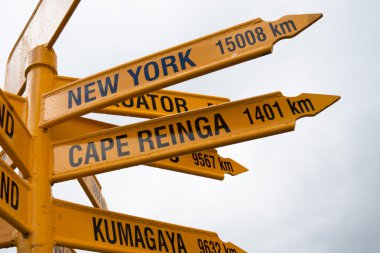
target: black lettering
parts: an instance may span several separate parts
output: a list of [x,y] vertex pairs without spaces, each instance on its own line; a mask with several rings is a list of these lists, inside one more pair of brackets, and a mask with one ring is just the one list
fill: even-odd
[[12,114],[8,111],[7,112],[7,116],[6,121],[5,132],[8,136],[8,137],[12,139],[14,131],[14,119]]
[[297,109],[296,104],[295,102],[292,102],[288,99],[287,98],[287,102],[293,115],[298,114],[300,114],[300,111]]
[[10,191],[9,192],[10,184],[10,178],[7,176],[6,176],[4,172],[1,172],[1,176],[0,193],[0,199],[4,199],[4,197],[7,204],[9,203],[9,199]]
[[158,95],[150,94],[149,93],[145,95],[148,96],[150,99],[151,97],[152,107],[153,105],[153,110],[157,110],[156,102],[156,98],[158,98]]
[[95,84],[95,82],[91,82],[93,83],[86,84],[84,87],[84,89],[85,103],[86,103],[96,100],[96,97],[90,97],[90,94],[95,92],[95,89],[91,89],[90,91],[90,87],[94,86]]
[[165,247],[166,252],[169,252],[164,236],[161,230],[158,230],[158,237],[159,251],[162,251],[162,248]]
[[278,25],[273,26],[271,22],[270,25],[269,23],[272,32],[274,36],[275,37],[280,36],[282,35],[280,31],[278,29]]
[[139,243],[141,243],[143,248],[145,249],[146,248],[145,245],[141,232],[139,226],[136,225],[135,228],[135,247],[139,248],[137,247],[139,247]]
[[209,121],[206,117],[200,117],[195,120],[195,127],[198,135],[202,138],[206,138],[210,136],[213,136],[211,128],[209,125],[203,126],[203,129],[207,131],[205,132],[207,133],[203,134],[200,126],[201,124],[200,122],[202,121],[206,123],[210,122]]
[[17,210],[19,205],[19,189],[17,185],[13,180],[11,183],[11,204],[10,202],[11,207],[15,210]]
[[[150,150],[151,150],[155,149],[153,141],[151,140],[152,136],[152,134],[150,130],[143,130],[138,132],[138,138],[140,150],[140,152],[145,152],[144,142],[148,142]],[[145,139],[144,137],[143,139],[143,135],[146,135]]]
[[155,130],[155,134],[157,143],[157,148],[162,148],[170,145],[169,144],[168,142],[164,142],[163,144],[162,139],[163,138],[167,137],[167,134],[160,134],[160,131],[166,129],[166,127],[164,126],[159,126],[161,127],[157,127],[153,130]]
[[301,100],[297,101],[297,103],[302,113],[306,112],[305,111],[309,112],[310,110],[314,111],[315,110],[313,105],[310,99],[304,99],[306,100]]
[[178,248],[178,252],[181,253],[183,251],[184,253],[188,253],[187,252],[184,242],[180,233],[177,234]]
[[137,98],[136,107],[139,108],[142,106],[140,105],[144,105],[145,107],[145,109],[149,109],[149,106],[146,100],[144,95],[142,96],[141,96]]
[[94,158],[95,162],[98,162],[99,160],[99,156],[98,156],[96,148],[94,142],[89,142],[87,146],[85,162],[85,164],[89,164],[89,160],[92,158]]
[[[172,67],[172,69],[174,73],[178,72],[178,68],[176,64],[175,63],[176,58],[173,56],[169,56],[162,58],[161,61],[164,76],[167,76],[168,74],[168,67]],[[168,59],[169,61],[169,62],[167,61]]]
[[138,66],[135,73],[134,71],[133,73],[132,69],[130,69],[127,71],[132,77],[134,81],[134,85],[136,86],[139,85],[139,79],[138,79],[140,71],[141,71],[142,66]]
[[175,249],[174,243],[175,239],[174,241],[175,235],[173,231],[170,237],[170,235],[168,231],[165,231],[167,236],[168,237],[172,247],[172,249],[174,253],[176,252],[176,247]]
[[[151,250],[156,250],[156,243],[154,239],[154,238],[149,237],[152,236],[154,234],[152,229],[150,227],[146,227],[144,230],[145,240],[147,244],[148,249]],[[148,235],[148,231],[149,233],[151,235]]]
[[[153,61],[148,63],[144,66],[144,71],[145,79],[148,81],[152,81],[158,78],[159,76],[159,67],[157,63]],[[150,76],[149,71],[149,66],[152,66],[153,68],[154,73],[153,76]]]
[[[178,113],[188,111],[187,104],[186,100],[182,98],[179,98],[175,97],[174,100],[175,100],[176,108]],[[180,109],[183,108],[183,110]]]
[[220,163],[221,170],[226,171],[225,167],[224,166],[224,162],[219,158],[221,157],[218,157],[219,165]]
[[193,141],[195,139],[194,136],[194,135],[190,120],[186,120],[187,128],[183,126],[181,122],[176,123],[177,129],[178,129],[178,133],[181,143],[184,143],[185,141],[183,134],[183,131],[189,139],[189,140]]
[[[173,103],[171,99],[169,98],[171,97],[166,96],[162,96],[160,100],[161,102],[162,108],[167,112],[173,112]],[[165,100],[169,102],[167,103],[165,103]]]
[[68,91],[68,109],[71,109],[73,106],[73,102],[75,102],[75,106],[77,106],[81,105],[81,87],[78,87],[77,90],[77,96],[75,96],[74,92],[71,90]]
[[1,108],[0,115],[0,124],[1,128],[4,128],[4,124],[6,116],[5,113],[6,115],[6,109],[4,103]]
[[105,230],[107,241],[112,244],[115,244],[117,240],[116,233],[115,222],[113,221],[111,221],[112,231],[113,236],[111,237],[113,237],[111,240],[110,233],[108,224],[108,220],[105,219],[104,222],[105,226]]
[[70,146],[69,153],[69,158],[70,166],[73,167],[77,167],[81,165],[82,163],[82,159],[80,156],[77,161],[78,162],[74,162],[74,149],[78,149],[76,150],[81,151],[82,149],[80,145],[75,145],[71,147]]
[[122,103],[123,106],[129,108],[134,106],[134,104],[133,99],[128,100],[124,101]]
[[125,224],[125,230],[123,229],[123,225],[121,222],[117,222],[117,224],[119,235],[120,244],[123,245],[123,241],[127,247],[128,245],[129,247],[129,242],[132,248],[134,246],[132,236],[132,232],[130,224]]
[[101,80],[98,80],[97,83],[98,84],[100,93],[102,97],[107,96],[108,94],[108,89],[111,93],[109,94],[115,94],[113,93],[117,92],[118,86],[118,78],[119,74],[115,74],[114,77],[114,84],[112,84],[110,77],[106,77],[105,83],[105,87],[103,89],[103,85]]
[[171,140],[173,145],[176,145],[177,143],[176,136],[174,130],[174,128],[172,124],[169,124],[169,129]]
[[186,63],[187,63],[192,67],[196,66],[196,65],[189,57],[190,53],[192,49],[191,48],[187,50],[185,55],[184,57],[182,52],[181,52],[177,55],[179,55],[179,58],[182,70],[185,70],[186,68]]
[[128,142],[127,141],[123,142],[122,143],[122,139],[127,139],[127,134],[122,135],[116,136],[117,149],[118,153],[118,157],[126,156],[130,154],[130,152],[128,151],[124,151],[121,149],[125,146],[128,146]]
[[215,127],[215,135],[219,135],[220,129],[224,129],[226,133],[232,132],[231,131],[224,119],[220,113],[214,115]]
[[[100,140],[101,150],[102,160],[106,160],[106,152],[107,150],[111,150],[113,148],[114,144],[113,139],[111,138],[108,138]],[[108,141],[108,146],[107,144]]]
[[[297,30],[297,29],[294,22],[291,20],[288,21],[284,22],[283,21],[280,25],[281,29],[284,35],[285,34],[290,33]],[[291,24],[292,28],[290,26]]]
[[101,230],[101,226],[103,219],[101,219],[101,218],[97,220],[96,217],[92,217],[93,223],[93,225],[94,237],[96,241],[99,241],[98,236],[102,237],[101,238],[101,241],[104,242],[105,242],[105,239],[103,235]]

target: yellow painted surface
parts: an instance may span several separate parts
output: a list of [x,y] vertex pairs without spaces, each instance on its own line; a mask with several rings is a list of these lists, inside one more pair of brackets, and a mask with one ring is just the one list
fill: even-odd
[[5,220],[14,227],[21,232],[25,234],[31,231],[29,216],[30,193],[30,189],[28,185],[21,179],[19,177],[6,163],[1,160],[0,161],[0,217]]
[[68,0],[62,1],[40,0],[34,11],[15,44],[9,56],[6,68],[5,78],[5,82],[4,86],[6,90],[15,94],[22,94],[25,89],[25,72],[27,65],[25,64],[29,51],[39,45],[46,44],[50,48],[52,47],[63,29],[79,3],[81,0]]
[[[224,158],[218,155],[216,150],[208,150],[189,154],[185,154],[180,156],[162,160],[146,164],[145,165],[154,167],[164,169],[195,175],[221,180],[224,180],[224,174],[237,175],[247,171],[246,168],[230,158]],[[82,136],[86,134],[117,127],[116,125],[79,117],[75,119],[67,121],[54,127],[51,129],[53,141],[64,141],[64,140]],[[84,182],[79,177],[78,179],[83,188]],[[92,197],[89,196],[92,203],[94,204],[91,199]],[[72,129],[69,131],[65,131],[68,129]]]
[[302,94],[296,97],[285,97],[278,92],[210,107],[175,115],[155,119],[126,126],[114,128],[53,144],[53,180],[58,181],[66,180],[86,175],[101,173],[132,166],[139,164],[144,164],[180,155],[245,141],[290,131],[294,129],[296,119],[307,116],[315,115],[338,100],[340,96],[316,94]]
[[6,97],[3,91],[0,90],[0,104],[1,108],[0,115],[0,119],[2,124],[0,124],[0,144],[4,150],[9,156],[25,177],[29,177],[31,173],[30,174],[31,160],[31,155],[30,153],[31,149],[32,137],[29,131],[26,127],[23,121],[15,111],[14,107],[10,103]]
[[24,122],[26,121],[28,114],[28,103],[26,98],[10,93],[5,91],[4,93],[7,98],[17,113],[23,121]]
[[[154,91],[141,95],[137,97],[125,100],[97,111],[95,112],[101,113],[117,115],[152,118],[174,114],[218,104],[219,104],[231,101],[227,98],[191,93],[177,91],[163,90]],[[55,87],[61,87],[79,79],[76,78],[57,76],[55,83],[56,83]]]
[[174,252],[178,253],[191,252],[230,252],[241,253],[245,251],[230,243],[225,243],[221,241],[216,233],[147,219],[136,217],[84,206],[58,200],[53,200],[54,220],[54,237],[57,244],[70,247],[101,252],[157,252]]
[[273,22],[265,22],[260,19],[255,19],[201,38],[104,71],[76,81],[70,84],[47,93],[43,98],[43,117],[41,121],[41,126],[48,127],[77,116],[135,97],[205,74],[271,53],[274,43],[281,39],[293,37],[321,18],[322,14],[305,14],[303,15],[290,15]]
[[15,246],[15,237],[17,232],[16,229],[15,229],[4,220],[0,218],[0,248],[12,247]]
[[233,176],[246,172],[248,169],[233,160],[229,158],[224,158],[219,155],[216,150],[205,150],[179,156],[146,164],[146,165],[155,167],[165,169],[211,178],[222,180],[224,179],[224,174],[229,174]]
[[99,182],[95,176],[87,176],[78,179],[87,196],[88,196],[91,202],[95,207],[100,208],[104,210],[108,210],[108,207],[105,199],[101,191],[102,188]]

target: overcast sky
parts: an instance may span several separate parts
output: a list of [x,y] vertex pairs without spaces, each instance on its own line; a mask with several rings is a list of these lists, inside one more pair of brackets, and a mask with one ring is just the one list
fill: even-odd
[[[248,168],[249,172],[233,177],[226,175],[224,182],[175,172],[140,166],[98,175],[110,210],[147,218],[216,232],[223,241],[230,241],[249,252],[278,253],[337,253],[380,253],[380,145],[379,137],[380,81],[379,60],[380,30],[378,26],[379,1],[353,1],[237,0],[233,1],[221,0],[154,0],[125,1],[117,0],[83,0],[79,6],[54,47],[58,58],[58,73],[65,76],[84,77],[143,56],[258,17],[268,21],[290,14],[323,13],[323,18],[294,38],[277,42],[272,54],[172,86],[170,89],[225,97],[236,100],[278,91],[288,96],[295,96],[304,92],[339,95],[343,98],[318,116],[297,120],[296,131],[224,147],[218,149],[220,155],[231,158]],[[38,1],[34,0],[0,1],[0,81],[4,80],[6,62],[11,49]],[[54,184],[54,197],[82,204],[91,205],[77,181]],[[124,125],[136,120],[128,117],[95,117]],[[17,252],[9,249],[0,252]]]

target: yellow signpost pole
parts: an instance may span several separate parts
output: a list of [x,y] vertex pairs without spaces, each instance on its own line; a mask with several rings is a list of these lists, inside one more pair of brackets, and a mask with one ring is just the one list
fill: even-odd
[[53,79],[56,74],[56,56],[54,52],[41,45],[32,50],[29,56],[28,66],[26,72],[26,78],[27,82],[26,89],[29,105],[29,111],[27,123],[29,129],[34,139],[32,147],[33,156],[32,175],[30,181],[32,188],[32,199],[31,212],[32,220],[31,224],[33,232],[28,236],[26,240],[21,240],[19,247],[25,252],[42,253],[53,252],[54,242],[51,229],[52,227],[52,200],[51,181],[50,177],[51,173],[51,167],[45,154],[47,154],[49,149],[49,132],[39,127],[41,107],[41,94],[45,93],[51,89]]

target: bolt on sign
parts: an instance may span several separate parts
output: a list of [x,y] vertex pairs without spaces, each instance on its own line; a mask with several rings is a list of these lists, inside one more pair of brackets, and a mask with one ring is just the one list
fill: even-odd
[[265,22],[259,18],[189,42],[98,73],[47,93],[43,99],[43,116],[41,120],[41,127],[48,128],[65,120],[135,97],[140,96],[153,90],[159,89],[205,74],[271,53],[274,44],[281,39],[293,37],[321,18],[323,14],[306,14],[302,15],[290,15],[273,22]]
[[57,244],[80,249],[104,252],[170,252],[174,253],[207,252],[228,252],[241,253],[246,252],[233,244],[222,242],[216,233],[192,228],[165,223],[103,210],[84,206],[55,199],[53,201],[54,223],[54,237]]
[[169,116],[126,126],[114,128],[80,137],[72,140],[54,143],[52,148],[53,168],[53,181],[63,181],[87,175],[101,173],[173,157],[179,155],[263,137],[294,130],[296,118],[315,115],[337,101],[341,97],[332,95],[312,94],[302,94],[296,97],[285,97],[278,92],[260,96]]

